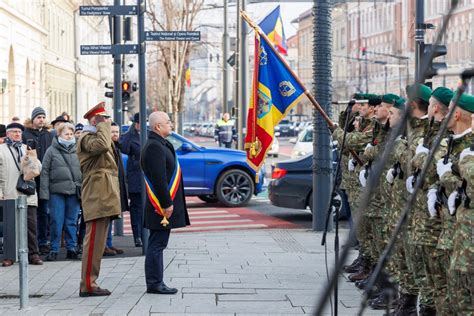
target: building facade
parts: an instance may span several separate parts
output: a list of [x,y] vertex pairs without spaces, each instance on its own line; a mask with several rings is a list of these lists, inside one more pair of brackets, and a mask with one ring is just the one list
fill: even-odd
[[100,17],[79,17],[79,5],[103,5],[107,1],[95,0],[80,1],[76,0],[34,0],[28,1],[0,0],[0,123],[8,123],[14,115],[23,120],[29,118],[32,109],[37,106],[45,107],[48,119],[52,120],[64,111],[71,115],[74,121],[81,121],[82,115],[89,107],[104,99],[104,82],[112,78],[111,56],[80,56],[80,44],[104,44],[109,43],[107,19]]

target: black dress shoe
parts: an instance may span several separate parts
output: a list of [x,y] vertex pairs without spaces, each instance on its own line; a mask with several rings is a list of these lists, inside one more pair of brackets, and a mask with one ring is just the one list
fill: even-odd
[[79,295],[81,297],[85,297],[102,296],[107,296],[111,295],[111,292],[109,290],[100,288],[101,287],[96,287],[98,288],[94,288],[93,291],[89,292],[80,292]]
[[162,283],[156,288],[151,288],[147,289],[147,293],[152,294],[175,294],[179,291],[175,288],[171,288],[167,287],[164,283]]
[[66,259],[74,260],[78,260],[80,259],[79,256],[78,252],[71,250],[67,250]]
[[143,246],[141,238],[135,238],[135,246],[137,247],[141,247]]

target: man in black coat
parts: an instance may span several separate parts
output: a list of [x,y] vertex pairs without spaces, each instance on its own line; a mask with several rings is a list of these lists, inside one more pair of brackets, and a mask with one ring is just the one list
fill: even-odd
[[136,248],[137,247],[142,247],[142,242],[141,238],[142,236],[143,214],[143,205],[141,193],[142,191],[142,173],[140,167],[140,135],[139,112],[134,115],[133,123],[128,132],[122,135],[120,139],[120,146],[122,153],[128,155],[128,159],[126,168],[127,172],[127,176],[128,192],[130,200],[130,210],[131,224]]
[[[28,145],[35,149],[38,155],[38,159],[42,162],[47,149],[52,145],[53,134],[46,129],[46,111],[41,107],[35,107],[31,114],[31,126],[25,125],[26,128],[22,136],[23,143]],[[40,254],[45,254],[49,253],[48,237],[49,223],[48,200],[38,199],[37,216],[37,233],[39,250]],[[40,177],[35,178],[36,186],[39,196],[40,181]]]
[[177,289],[167,287],[163,280],[163,251],[167,246],[171,229],[190,225],[185,199],[182,176],[176,177],[179,187],[173,200],[168,185],[172,180],[177,164],[177,159],[175,151],[171,143],[165,139],[172,133],[172,124],[167,114],[163,112],[153,112],[149,118],[150,131],[148,140],[143,149],[141,157],[141,167],[152,191],[153,191],[164,214],[169,221],[167,227],[162,224],[163,216],[159,214],[153,205],[157,205],[156,201],[152,204],[149,195],[147,196],[144,215],[144,227],[150,230],[148,245],[145,262],[145,273],[147,288],[147,293],[160,294],[173,294],[177,293]]

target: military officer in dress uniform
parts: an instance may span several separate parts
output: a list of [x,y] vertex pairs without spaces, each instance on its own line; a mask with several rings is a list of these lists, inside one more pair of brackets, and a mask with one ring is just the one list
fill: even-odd
[[90,125],[84,127],[83,131],[78,141],[77,152],[83,176],[82,189],[82,206],[84,218],[86,225],[86,233],[83,245],[82,268],[80,287],[80,297],[97,296],[106,296],[112,293],[106,289],[100,288],[96,282],[99,275],[101,261],[104,251],[110,222],[121,215],[120,190],[118,175],[118,156],[111,137],[111,121],[105,109],[105,103],[101,102],[88,111],[83,117],[88,120]]

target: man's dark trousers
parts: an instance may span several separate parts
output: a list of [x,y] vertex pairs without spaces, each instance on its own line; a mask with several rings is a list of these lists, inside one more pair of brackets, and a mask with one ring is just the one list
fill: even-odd
[[48,200],[38,199],[37,216],[37,234],[38,244],[40,247],[48,244],[49,238],[49,230],[50,224],[49,219]]
[[170,229],[165,229],[163,230],[150,230],[150,233],[148,241],[148,247],[146,255],[145,264],[145,273],[147,289],[157,289],[160,283],[163,282],[163,272],[164,268],[163,261],[163,250],[167,247],[170,235]]
[[129,192],[130,204],[130,214],[132,230],[134,239],[138,238],[142,238],[143,216],[143,206],[141,193],[135,193]]

